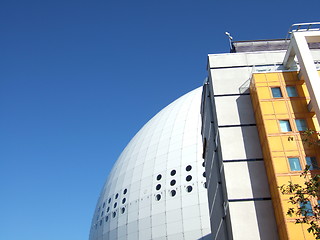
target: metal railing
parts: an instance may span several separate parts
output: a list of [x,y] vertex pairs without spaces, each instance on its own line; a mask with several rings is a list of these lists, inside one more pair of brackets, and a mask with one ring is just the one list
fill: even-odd
[[310,23],[299,23],[291,25],[291,26],[288,31],[286,38],[286,40],[290,38],[289,37],[293,32],[304,31],[319,31],[320,29],[320,22],[314,22]]

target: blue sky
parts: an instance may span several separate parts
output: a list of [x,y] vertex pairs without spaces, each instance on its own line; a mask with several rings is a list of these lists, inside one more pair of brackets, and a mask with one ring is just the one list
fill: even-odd
[[228,39],[223,33],[228,30],[236,40],[284,38],[291,23],[319,21],[319,1],[308,1],[307,6],[298,1],[270,1],[148,0],[103,0],[87,1],[79,0],[31,1],[1,0],[0,5],[0,180],[0,227],[0,240],[88,240],[91,218],[102,186],[113,164],[123,149],[133,136],[151,117],[168,104],[185,93],[201,85],[206,75],[206,59],[208,53],[228,52]]

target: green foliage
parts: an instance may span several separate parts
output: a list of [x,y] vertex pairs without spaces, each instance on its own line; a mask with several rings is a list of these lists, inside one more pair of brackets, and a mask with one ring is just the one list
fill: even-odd
[[303,142],[308,144],[309,145],[313,145],[320,146],[320,141],[319,136],[320,138],[320,132],[310,129],[307,130],[303,132],[302,133],[302,140]]
[[308,224],[309,226],[307,230],[315,236],[315,239],[320,239],[320,206],[317,201],[319,194],[319,185],[320,175],[318,174],[311,175],[310,172],[308,164],[306,169],[302,172],[300,176],[304,178],[304,183],[303,185],[292,183],[291,181],[286,185],[280,186],[280,193],[290,195],[288,202],[298,207],[296,208],[289,208],[287,211],[287,215],[291,217],[297,217],[296,222],[297,224],[302,223]]

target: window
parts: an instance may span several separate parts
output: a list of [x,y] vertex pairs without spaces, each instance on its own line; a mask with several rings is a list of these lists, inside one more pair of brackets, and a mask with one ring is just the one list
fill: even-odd
[[312,216],[313,214],[313,212],[312,207],[310,201],[306,201],[308,202],[304,202],[300,203],[301,213],[304,216]]
[[272,88],[271,89],[273,98],[282,98],[283,97],[282,94],[280,87],[274,87]]
[[298,97],[298,94],[295,86],[287,86],[286,88],[288,96],[291,97]]
[[159,201],[161,199],[161,195],[159,194],[157,194],[156,197],[156,201]]
[[288,132],[292,131],[289,120],[279,120],[279,121],[281,132]]
[[189,165],[186,167],[186,171],[191,171],[192,167],[193,166]]
[[290,166],[290,170],[293,171],[300,171],[302,170],[301,167],[299,158],[288,158],[289,164]]
[[176,191],[175,190],[171,190],[170,193],[173,198],[176,194]]
[[311,170],[319,169],[316,158],[314,157],[306,157],[306,163],[309,167],[310,171]]
[[186,189],[186,191],[190,193],[192,190],[193,189],[192,186],[187,186]]
[[298,131],[306,131],[307,129],[307,125],[305,119],[295,119],[295,121],[297,128]]
[[190,175],[189,174],[186,178],[186,181],[191,181],[192,180],[192,176]]
[[125,208],[123,206],[121,209],[121,210],[122,215],[125,211]]

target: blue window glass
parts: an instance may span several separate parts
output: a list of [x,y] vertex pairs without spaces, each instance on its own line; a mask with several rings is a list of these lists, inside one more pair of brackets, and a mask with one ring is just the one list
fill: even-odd
[[309,169],[312,170],[319,169],[316,158],[314,157],[306,157],[306,164],[309,165]]
[[302,170],[301,167],[300,163],[299,158],[288,158],[289,163],[290,167],[290,170],[293,171],[300,171]]
[[298,97],[298,93],[297,92],[296,87],[292,86],[287,86],[286,88],[288,96],[291,97]]
[[282,94],[280,87],[274,87],[272,88],[271,89],[273,98],[282,98],[283,97]]
[[300,203],[301,212],[303,216],[312,216],[313,214],[312,206],[311,205],[310,201],[308,201],[306,202]]
[[288,132],[292,131],[289,120],[279,120],[281,132]]
[[298,132],[299,131],[306,131],[307,129],[307,125],[305,119],[295,119],[296,124]]

